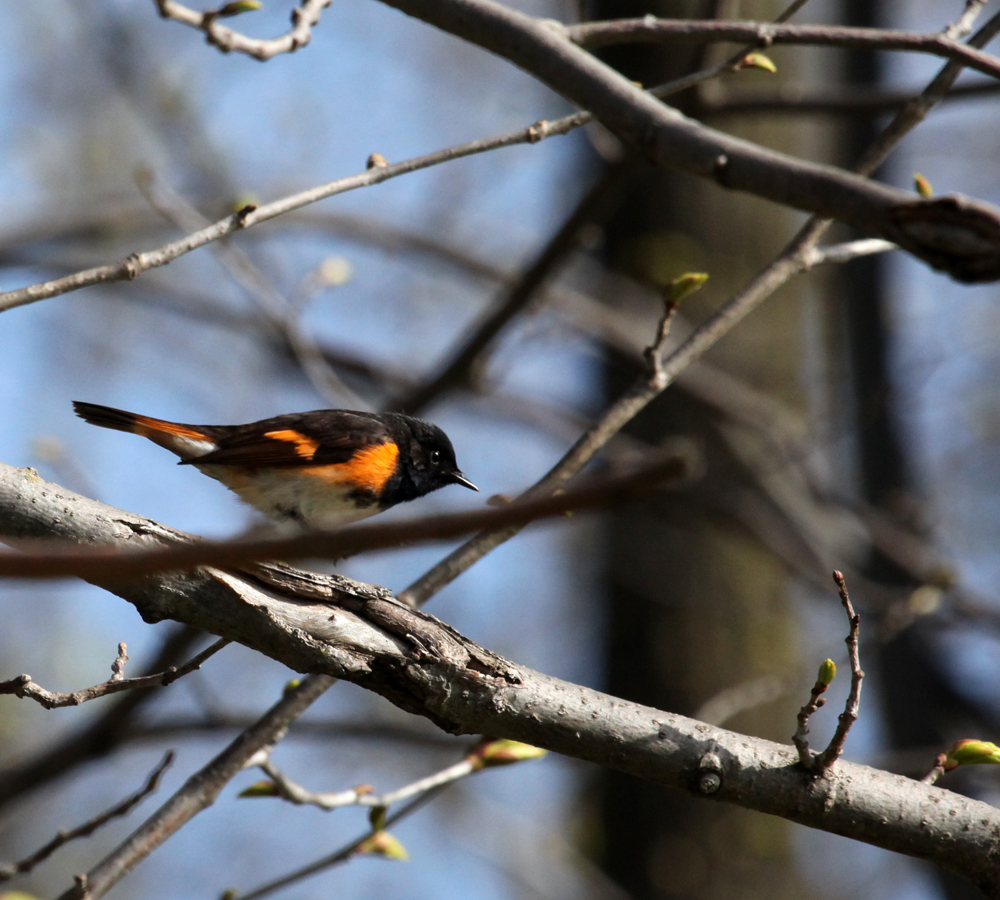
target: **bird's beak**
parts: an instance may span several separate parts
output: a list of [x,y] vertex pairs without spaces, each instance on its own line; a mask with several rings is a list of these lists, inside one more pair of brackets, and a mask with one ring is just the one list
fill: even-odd
[[461,485],[478,492],[478,487],[473,483],[461,472],[456,470],[451,473],[451,478],[454,483]]

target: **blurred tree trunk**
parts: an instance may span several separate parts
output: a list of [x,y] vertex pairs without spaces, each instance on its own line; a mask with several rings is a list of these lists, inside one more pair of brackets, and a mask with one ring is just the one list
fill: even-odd
[[[703,486],[691,493],[690,503],[650,504],[608,516],[607,690],[618,696],[689,715],[720,691],[769,673],[787,676],[797,671],[794,616],[788,601],[788,576],[782,564],[745,528],[719,508],[720,498],[754,489],[730,451],[728,426],[683,391],[671,389],[634,422],[630,434],[654,443],[672,434],[696,439],[708,461]],[[789,823],[679,795],[610,771],[602,775],[601,840],[605,870],[637,900],[667,897],[801,899],[809,893],[797,874]],[[682,310],[699,320],[777,251],[794,231],[794,217],[774,206],[660,170],[648,170],[605,231],[607,263],[648,282],[662,283],[688,270],[709,272],[709,285]],[[804,299],[814,283],[801,280],[774,297],[714,353],[713,361],[799,408],[804,406],[803,370]],[[627,47],[606,54],[607,61],[642,84],[655,85],[699,66],[705,51],[678,44],[671,48]],[[799,124],[735,120],[711,123],[786,152],[815,155],[809,133]],[[595,0],[588,9],[593,18],[646,15],[683,17],[715,15],[714,4],[705,2]],[[726,725],[787,743],[794,728],[796,697],[743,711]],[[608,370],[609,391],[615,396],[637,375],[633,364],[611,361]],[[739,17],[768,18],[780,10],[767,2],[741,6]],[[780,78],[794,79],[794,54],[786,54],[779,65]]]

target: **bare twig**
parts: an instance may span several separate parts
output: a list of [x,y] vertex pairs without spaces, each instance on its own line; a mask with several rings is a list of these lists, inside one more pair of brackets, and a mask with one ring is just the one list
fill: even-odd
[[[173,544],[161,550],[123,552],[115,547],[66,550],[48,543],[44,551],[0,553],[0,576],[42,578],[69,576],[124,579],[156,571],[187,569],[200,565],[235,566],[257,560],[324,558],[340,559],[369,550],[451,539],[487,526],[515,523],[518,529],[540,518],[562,515],[568,511],[601,508],[649,494],[664,482],[680,480],[687,474],[686,458],[673,454],[626,475],[598,479],[590,486],[556,496],[535,496],[500,508],[432,516],[382,524],[354,526],[330,533],[314,532],[288,538],[223,541],[198,541]],[[24,689],[19,678],[0,686],[12,694]],[[119,681],[103,691],[110,692],[124,689]]]
[[89,836],[112,819],[126,816],[148,796],[158,789],[162,775],[172,763],[175,755],[173,751],[168,751],[147,778],[146,784],[139,790],[99,815],[72,829],[60,831],[53,839],[31,855],[15,863],[0,866],[0,881],[6,881],[18,875],[29,872],[68,842]]
[[858,643],[860,615],[856,614],[849,597],[843,576],[839,571],[835,571],[832,576],[837,585],[841,600],[849,620],[850,628],[846,641],[852,674],[851,685],[844,712],[839,716],[837,729],[827,748],[816,757],[813,763],[813,772],[819,777],[833,765],[840,756],[849,731],[858,717],[861,690],[864,674],[860,666]]
[[225,53],[234,52],[244,53],[260,61],[266,61],[280,54],[294,52],[310,42],[312,29],[319,21],[322,12],[333,0],[303,0],[300,6],[292,10],[292,29],[279,37],[268,39],[258,39],[249,37],[231,28],[220,24],[219,19],[228,15],[227,7],[205,12],[198,12],[174,0],[154,0],[160,15],[201,31],[206,35],[207,42]]
[[225,897],[229,900],[256,900],[319,872],[349,860],[359,853],[366,842],[378,832],[388,828],[412,814],[436,797],[447,785],[442,785],[418,796],[386,818],[381,829],[372,828],[358,838],[331,854],[306,866],[259,887],[245,894],[226,892]]
[[130,871],[199,812],[211,805],[228,782],[240,771],[254,754],[280,740],[291,722],[304,712],[336,680],[329,675],[313,675],[291,689],[253,726],[241,734],[221,753],[208,764],[189,778],[171,798],[131,836],[95,867],[85,874],[76,876],[76,884],[61,896],[59,900],[98,900]]
[[651,16],[637,19],[586,22],[566,27],[566,35],[580,46],[591,49],[632,42],[659,43],[676,43],[747,42],[763,48],[779,44],[799,44],[926,53],[959,62],[965,67],[979,71],[994,78],[1000,78],[1000,59],[941,34],[829,25],[794,25],[747,21],[723,21],[659,19]]
[[124,663],[124,644],[119,645],[119,656],[112,668],[114,673],[110,680],[72,693],[59,693],[46,690],[32,681],[29,675],[24,674],[8,681],[0,683],[0,694],[12,694],[18,697],[31,699],[48,709],[79,705],[84,702],[123,691],[167,686],[185,675],[197,670],[210,657],[231,642],[227,639],[220,639],[180,667],[171,667],[164,672],[125,680],[121,673]]
[[277,790],[282,798],[298,805],[311,805],[327,811],[348,806],[364,806],[374,808],[388,808],[401,801],[435,788],[444,786],[478,771],[482,768],[474,757],[466,758],[431,775],[417,780],[396,790],[380,795],[374,793],[370,787],[364,786],[338,792],[313,792],[292,781],[268,759],[259,766],[273,781]]

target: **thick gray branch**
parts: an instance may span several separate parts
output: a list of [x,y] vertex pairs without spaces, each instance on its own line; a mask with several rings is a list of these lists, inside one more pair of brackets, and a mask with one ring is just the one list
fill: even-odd
[[[134,604],[148,622],[171,617],[246,644],[302,672],[324,673],[359,684],[454,733],[482,733],[511,738],[644,777],[693,794],[733,803],[938,863],[971,879],[991,897],[1000,897],[1000,810],[942,789],[841,760],[822,779],[814,780],[800,768],[791,748],[621,700],[517,666],[474,644],[434,618],[395,602],[387,591],[333,576],[318,576],[279,566],[259,568],[255,577],[212,570],[160,575],[105,586]],[[86,544],[113,542],[145,546],[182,539],[186,536],[136,515],[108,507],[45,482],[32,471],[0,464],[0,532],[10,540],[46,537]]]
[[531,17],[489,0],[382,0],[389,5],[508,59],[583,109],[589,110],[610,130],[658,164],[713,180],[724,187],[749,192],[785,205],[846,222],[862,232],[883,237],[962,282],[991,281],[1000,278],[1000,209],[958,196],[919,200],[910,194],[832,167],[804,161],[707,128],[654,98],[570,40],[565,25]]

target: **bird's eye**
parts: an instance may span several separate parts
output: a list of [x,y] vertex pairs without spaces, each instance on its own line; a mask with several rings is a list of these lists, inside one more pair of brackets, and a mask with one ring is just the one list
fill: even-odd
[[435,466],[440,465],[441,459],[441,454],[439,450],[432,450],[429,458],[431,464]]

